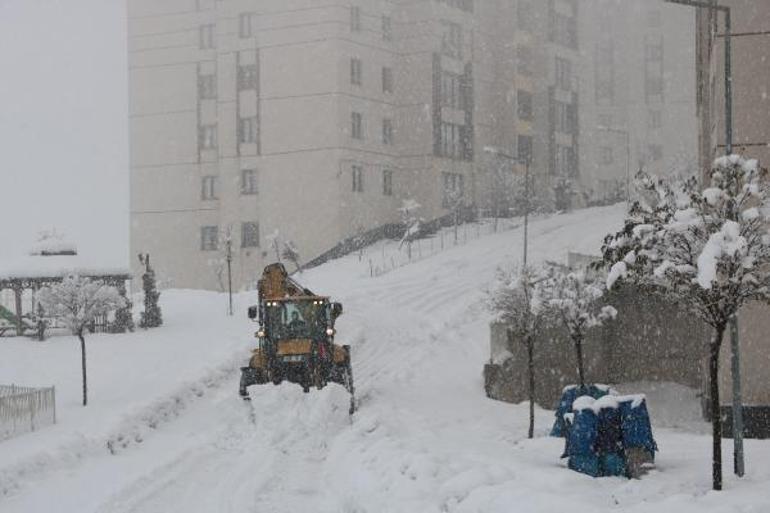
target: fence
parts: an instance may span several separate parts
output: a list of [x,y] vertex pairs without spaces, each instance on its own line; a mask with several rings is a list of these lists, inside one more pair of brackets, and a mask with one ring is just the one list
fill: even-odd
[[463,223],[456,227],[447,227],[441,228],[431,236],[414,240],[410,245],[402,245],[397,241],[383,241],[378,247],[372,246],[362,250],[359,254],[359,260],[368,263],[370,277],[378,277],[405,266],[425,259],[454,247],[466,245],[470,241],[477,240],[490,235],[514,230],[521,227],[521,218],[513,218],[487,219],[489,218],[470,223]]
[[55,387],[45,388],[35,388],[0,385],[0,441],[56,423]]

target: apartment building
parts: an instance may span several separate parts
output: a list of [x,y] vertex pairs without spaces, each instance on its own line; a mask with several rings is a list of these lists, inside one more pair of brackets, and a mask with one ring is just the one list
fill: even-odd
[[[499,211],[514,207],[514,183],[529,160],[533,190],[543,202],[562,208],[584,205],[617,189],[626,172],[624,150],[630,150],[631,169],[659,161],[658,169],[672,168],[690,142],[679,135],[697,132],[679,122],[688,107],[685,89],[660,91],[686,73],[678,38],[693,37],[685,20],[612,6],[620,0],[476,0],[354,0],[326,4],[309,0],[128,0],[131,157],[131,253],[151,253],[159,272],[175,287],[222,289],[225,252],[230,246],[236,288],[251,285],[264,265],[278,258],[289,240],[307,262],[346,238],[399,219],[398,208],[405,199],[417,200],[421,217],[435,220],[460,204]],[[514,157],[516,162],[483,151],[491,145]],[[629,132],[629,144],[618,135]]]
[[420,216],[433,219],[447,212],[451,200],[474,205],[475,197],[476,114],[490,108],[476,99],[474,74],[494,64],[479,51],[475,34],[492,5],[475,8],[471,0],[453,0],[395,3],[384,0],[361,0],[324,4],[311,0],[128,0],[131,158],[131,252],[149,252],[162,275],[175,287],[221,289],[224,254],[230,242],[236,288],[253,283],[264,264],[277,258],[285,241],[292,241],[304,259],[313,258],[345,238],[397,219],[401,200],[413,198],[423,206]]
[[580,31],[589,46],[584,48],[581,78],[582,101],[580,106],[581,118],[581,165],[585,200],[590,202],[627,197],[629,182],[640,168],[657,175],[689,175],[697,170],[697,118],[696,114],[694,49],[695,19],[691,9],[658,2],[637,2],[629,0],[595,0],[581,4]]

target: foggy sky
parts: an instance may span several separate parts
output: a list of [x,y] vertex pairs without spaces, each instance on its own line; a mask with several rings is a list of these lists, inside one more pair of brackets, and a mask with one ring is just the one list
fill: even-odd
[[128,136],[125,2],[121,0],[0,0],[0,96],[2,103],[0,109],[0,258],[25,252],[40,230],[55,227],[79,245],[82,253],[97,254],[109,265],[126,265],[128,258]]

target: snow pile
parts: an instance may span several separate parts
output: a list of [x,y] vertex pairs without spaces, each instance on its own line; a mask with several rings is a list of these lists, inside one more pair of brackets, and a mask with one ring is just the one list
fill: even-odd
[[710,289],[712,285],[718,278],[717,272],[719,263],[726,257],[737,259],[745,254],[747,244],[745,238],[741,235],[740,225],[732,221],[726,221],[719,232],[712,234],[703,249],[697,260],[698,266],[697,280],[701,287],[705,289]]

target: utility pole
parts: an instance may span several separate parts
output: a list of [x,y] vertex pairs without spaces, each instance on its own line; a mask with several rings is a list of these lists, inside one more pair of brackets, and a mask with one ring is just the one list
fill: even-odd
[[[709,2],[697,0],[664,0],[665,2],[710,10],[723,13],[725,18],[724,51],[725,68],[724,72],[725,130],[725,146],[727,155],[731,155],[733,151],[733,87],[732,64],[732,30],[731,7],[717,4],[714,0]],[[731,371],[733,396],[732,401],[732,422],[734,446],[734,472],[738,477],[743,477],[745,473],[743,438],[743,414],[741,384],[739,331],[737,313],[730,319],[731,349]],[[712,415],[719,415],[721,412],[712,412]]]
[[530,208],[529,187],[530,179],[531,157],[529,155],[524,159],[525,171],[525,201],[524,224],[523,260],[523,267],[526,269],[528,261],[528,220]]
[[233,305],[232,282],[232,241],[229,236],[226,241],[226,260],[227,264],[228,284],[229,303],[228,314],[229,316],[233,316]]

